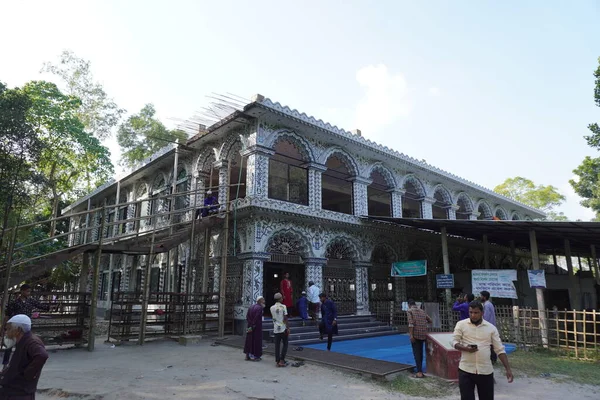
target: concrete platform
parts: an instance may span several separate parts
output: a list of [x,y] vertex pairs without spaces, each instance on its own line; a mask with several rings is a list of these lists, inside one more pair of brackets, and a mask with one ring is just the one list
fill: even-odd
[[[308,348],[304,348],[303,351],[293,351],[294,346],[289,346],[287,360],[300,360],[314,363],[356,373],[376,379],[383,380],[392,380],[402,372],[413,368],[413,365],[402,364],[384,361],[351,355]],[[244,345],[244,338],[240,336],[229,336],[222,340],[217,340],[217,344],[243,349]],[[274,355],[274,344],[269,343],[267,348],[262,351],[266,354]]]

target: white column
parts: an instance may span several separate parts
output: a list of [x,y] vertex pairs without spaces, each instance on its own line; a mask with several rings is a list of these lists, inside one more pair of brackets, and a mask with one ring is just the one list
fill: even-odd
[[368,269],[371,264],[363,262],[356,262],[354,264],[356,272],[356,293],[357,311],[357,315],[363,315],[370,314],[369,307],[369,290],[368,285],[369,281],[368,276]]
[[453,205],[449,207],[447,211],[448,215],[448,219],[455,220],[457,219],[457,212],[460,208],[461,207],[457,205]]
[[392,217],[397,218],[402,218],[402,197],[405,193],[405,190],[397,189],[393,189],[389,191],[391,195],[392,211]]
[[327,258],[305,258],[305,278],[307,288],[308,286],[308,282],[312,281],[322,291],[324,291],[323,282],[323,275],[322,271],[323,267],[327,262]]
[[426,197],[422,199],[422,218],[425,219],[433,219],[433,204],[435,203],[435,199],[430,197]]
[[316,210],[320,210],[322,207],[322,173],[327,170],[327,167],[321,164],[313,163],[309,163],[304,165],[308,170],[308,178],[309,204],[310,208]]
[[242,302],[243,305],[246,309],[255,303],[257,298],[263,295],[263,265],[265,260],[268,260],[268,255],[261,253],[243,253],[239,255],[239,259],[243,259],[243,263]]
[[249,198],[258,198],[263,199],[268,197],[269,165],[269,159],[274,153],[274,151],[265,147],[255,145],[244,151],[241,155],[247,157],[246,195]]
[[469,214],[469,219],[472,220],[477,220],[480,214],[479,212],[471,212],[470,216]]
[[353,197],[354,215],[359,216],[368,216],[368,203],[367,188],[372,182],[372,180],[359,177],[352,178],[353,184]]
[[224,210],[226,206],[225,205],[227,201],[227,195],[229,188],[229,178],[228,161],[216,161],[213,165],[215,169],[217,169],[219,173],[219,180],[218,201],[220,210]]

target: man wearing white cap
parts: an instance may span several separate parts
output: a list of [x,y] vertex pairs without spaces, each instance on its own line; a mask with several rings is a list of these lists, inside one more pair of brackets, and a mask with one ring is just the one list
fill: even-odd
[[34,400],[38,381],[43,367],[48,357],[48,355],[42,342],[39,338],[31,333],[31,321],[29,317],[23,314],[19,314],[12,317],[7,324],[4,341],[8,348],[15,347],[15,351],[9,363],[8,368],[0,374],[0,400]]

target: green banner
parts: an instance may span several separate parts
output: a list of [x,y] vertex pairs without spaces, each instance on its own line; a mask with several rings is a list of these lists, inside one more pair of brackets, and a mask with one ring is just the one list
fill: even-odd
[[427,274],[427,260],[417,260],[415,261],[396,262],[392,264],[391,275],[393,277],[410,277],[423,276]]

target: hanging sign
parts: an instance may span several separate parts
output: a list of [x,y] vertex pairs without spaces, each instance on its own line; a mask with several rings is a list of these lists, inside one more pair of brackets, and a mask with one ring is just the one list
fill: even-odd
[[450,289],[454,288],[454,275],[452,274],[437,274],[436,276],[436,280],[437,288],[440,289]]
[[513,281],[517,280],[517,270],[486,270],[472,270],[472,291],[476,296],[482,291],[488,291],[492,297],[517,299],[518,298],[516,289],[513,283]]
[[427,274],[427,260],[417,260],[415,261],[396,262],[392,264],[391,275],[393,277],[410,277],[423,276]]
[[545,271],[543,270],[528,270],[528,274],[530,286],[532,288],[538,288],[543,289],[541,288],[546,288],[546,284]]

